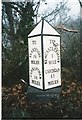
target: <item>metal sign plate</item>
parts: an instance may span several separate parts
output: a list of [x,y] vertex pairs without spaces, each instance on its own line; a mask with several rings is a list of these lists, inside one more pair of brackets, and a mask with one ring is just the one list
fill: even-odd
[[28,42],[29,52],[29,84],[32,86],[36,87],[40,89],[43,89],[43,85],[42,72],[42,59],[41,44],[41,36],[36,36],[38,37],[34,37],[28,38]]
[[44,83],[45,89],[54,88],[52,87],[60,86],[61,84],[61,69],[60,54],[60,37],[54,36],[43,36],[43,44],[44,48],[43,46],[44,56]]

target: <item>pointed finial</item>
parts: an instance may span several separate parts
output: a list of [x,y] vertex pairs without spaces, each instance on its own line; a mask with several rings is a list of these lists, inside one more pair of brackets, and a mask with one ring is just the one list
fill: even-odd
[[41,17],[41,20],[44,20],[44,17]]

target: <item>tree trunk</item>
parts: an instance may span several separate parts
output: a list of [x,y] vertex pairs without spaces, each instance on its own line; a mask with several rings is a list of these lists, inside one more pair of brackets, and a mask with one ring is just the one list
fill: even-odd
[[12,52],[13,51],[15,50],[14,46],[15,40],[15,35],[13,21],[13,17],[12,8],[12,4],[9,2],[4,3],[5,5],[5,10],[8,18],[10,31],[10,40],[12,48]]

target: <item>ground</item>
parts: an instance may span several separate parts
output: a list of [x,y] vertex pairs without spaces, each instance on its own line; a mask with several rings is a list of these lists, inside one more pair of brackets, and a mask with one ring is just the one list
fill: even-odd
[[50,101],[46,103],[37,102],[30,102],[28,98],[28,95],[26,95],[26,87],[21,83],[15,85],[11,87],[2,87],[2,117],[3,119],[8,118],[17,118],[21,119],[26,118],[82,118],[82,87],[80,83],[77,84],[77,81],[75,80],[70,81],[62,80],[62,88],[59,99],[53,99]]

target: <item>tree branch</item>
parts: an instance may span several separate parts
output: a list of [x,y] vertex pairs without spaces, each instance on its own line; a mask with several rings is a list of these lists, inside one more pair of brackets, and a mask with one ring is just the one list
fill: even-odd
[[56,9],[58,10],[53,10],[52,12],[45,16],[43,17],[45,18],[53,14],[54,13],[55,13],[59,12],[62,7],[64,7],[64,6],[67,2],[67,1],[59,8]]
[[78,33],[80,31],[78,30],[72,29],[68,29],[63,25],[59,26],[58,25],[57,29],[60,29],[65,31],[68,32]]

